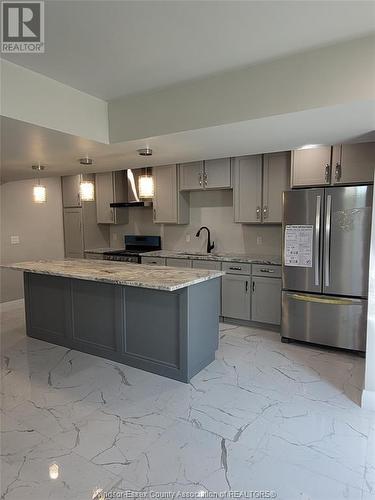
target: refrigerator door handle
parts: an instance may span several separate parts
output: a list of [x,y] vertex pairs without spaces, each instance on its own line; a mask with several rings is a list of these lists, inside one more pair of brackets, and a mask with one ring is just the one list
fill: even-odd
[[291,297],[292,299],[305,302],[309,302],[325,304],[336,305],[358,305],[361,301],[344,298],[338,298],[323,296],[325,297],[319,296],[313,296],[296,294],[292,294]]
[[316,206],[315,229],[315,265],[314,263],[315,269],[315,285],[319,287],[320,281],[319,283],[320,271],[320,251],[319,253],[320,247],[320,228],[321,206],[321,197],[320,195],[316,197]]
[[325,286],[329,287],[330,283],[330,250],[331,228],[331,219],[332,199],[332,195],[327,195],[326,219],[325,222],[325,232],[324,253],[325,255],[324,260],[324,266]]

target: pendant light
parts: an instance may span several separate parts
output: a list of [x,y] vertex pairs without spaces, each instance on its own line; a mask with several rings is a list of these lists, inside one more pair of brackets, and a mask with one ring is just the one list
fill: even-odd
[[80,197],[81,201],[94,201],[95,199],[95,192],[94,183],[90,181],[81,181],[80,186]]
[[[81,201],[95,201],[95,189],[94,182],[90,181],[86,181],[81,178],[80,187],[80,197]],[[79,159],[79,163],[82,165],[86,166],[90,166],[93,164],[93,160],[87,156]]]
[[139,196],[141,198],[153,198],[154,194],[154,180],[152,175],[152,171],[150,168],[146,168],[144,174],[140,175],[138,180]]
[[[38,181],[36,185],[34,185],[33,190],[33,202],[39,204],[46,203],[46,187],[40,183],[40,178],[38,174]],[[39,175],[45,168],[45,167],[39,164],[37,165],[32,165],[32,169],[36,171],[37,171]]]

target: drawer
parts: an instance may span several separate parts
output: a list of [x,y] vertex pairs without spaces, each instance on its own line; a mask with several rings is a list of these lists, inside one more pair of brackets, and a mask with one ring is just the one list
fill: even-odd
[[167,258],[166,261],[166,265],[169,266],[176,267],[191,268],[192,266],[192,261],[187,259],[179,258]]
[[192,261],[193,265],[192,267],[197,269],[216,270],[221,270],[221,262],[216,261],[198,260],[194,260]]
[[253,264],[252,267],[252,275],[255,276],[261,276],[266,277],[266,276],[274,278],[281,278],[281,270],[282,272],[281,266],[273,265],[267,265]]
[[153,265],[158,265],[162,266],[165,265],[165,258],[160,257],[142,256],[141,259],[142,264]]
[[223,262],[222,266],[222,270],[227,273],[229,274],[233,274],[250,275],[251,273],[251,264],[235,262]]

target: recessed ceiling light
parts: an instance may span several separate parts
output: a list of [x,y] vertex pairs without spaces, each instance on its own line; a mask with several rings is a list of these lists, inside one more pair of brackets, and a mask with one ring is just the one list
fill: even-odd
[[304,150],[307,149],[312,149],[321,147],[325,146],[322,144],[308,144],[304,145],[296,149]]
[[92,159],[87,156],[83,158],[81,158],[80,157],[79,162],[81,165],[88,166],[89,166],[93,164],[93,159]]
[[141,156],[151,156],[153,153],[152,149],[148,147],[144,148],[142,148],[137,150],[138,154]]

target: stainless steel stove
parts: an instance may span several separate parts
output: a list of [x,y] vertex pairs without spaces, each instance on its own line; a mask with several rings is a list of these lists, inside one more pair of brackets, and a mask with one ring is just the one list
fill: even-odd
[[119,261],[126,262],[141,263],[141,254],[150,251],[161,250],[161,240],[160,236],[125,235],[124,239],[125,247],[124,249],[106,252],[102,255],[104,260]]

